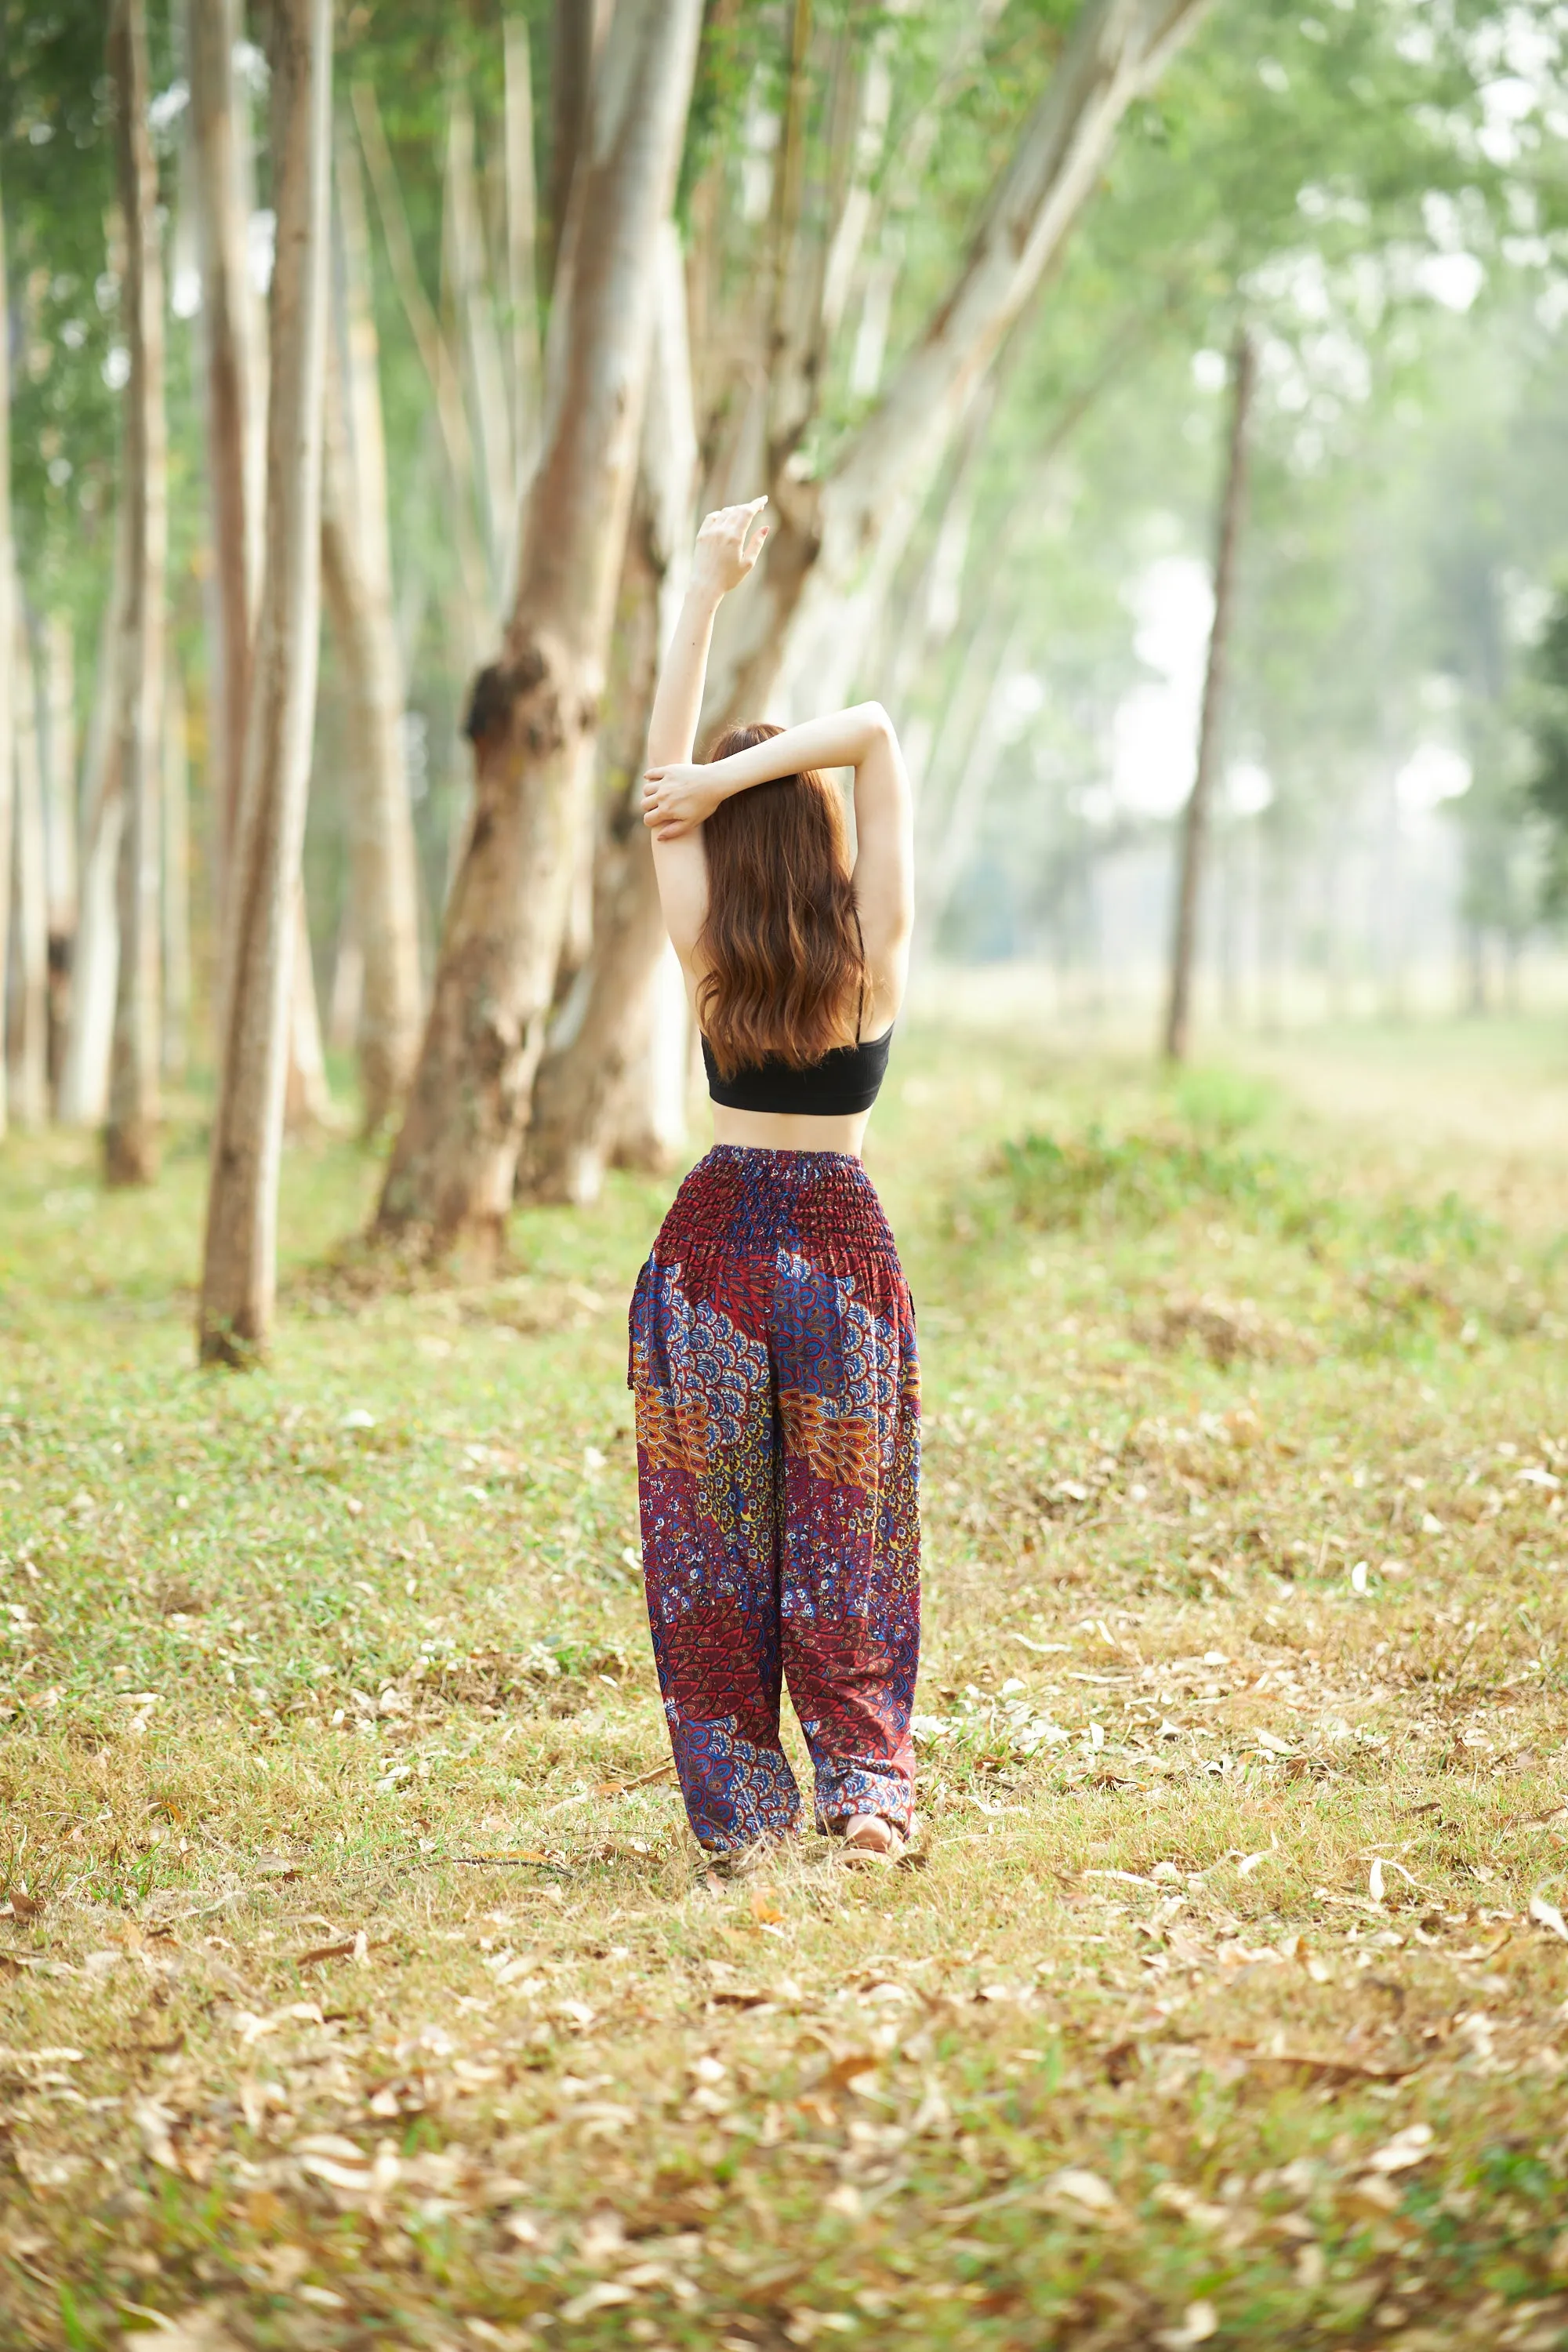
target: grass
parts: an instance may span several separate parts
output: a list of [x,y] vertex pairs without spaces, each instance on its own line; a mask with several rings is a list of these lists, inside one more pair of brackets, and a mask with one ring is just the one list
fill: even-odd
[[[297,1149],[287,1164],[285,1303],[274,1370],[247,1379],[192,1370],[192,1282],[204,1167],[193,1124],[153,1195],[100,1197],[85,1140],[11,1139],[0,1160],[0,2345],[97,2347],[160,2330],[170,2348],[516,2346],[1047,2347],[1568,2346],[1568,1978],[1563,1593],[1568,1590],[1568,1276],[1552,1244],[1568,1152],[1564,1055],[1548,1035],[1519,1046],[1507,1089],[1447,1035],[1403,1048],[1488,1101],[1462,1150],[1303,1108],[1288,1056],[1167,1094],[1132,1066],[1076,1065],[1033,1045],[931,1029],[904,1042],[870,1153],[916,1287],[927,1378],[927,1641],[919,1710],[925,1835],[916,1867],[850,1871],[816,1842],[733,1879],[701,1868],[670,1785],[640,1602],[623,1303],[668,1188],[622,1180],[598,1213],[521,1215],[506,1279],[377,1297],[332,1252],[363,1213],[376,1170],[342,1140]],[[1346,1095],[1380,1093],[1345,1045]]]

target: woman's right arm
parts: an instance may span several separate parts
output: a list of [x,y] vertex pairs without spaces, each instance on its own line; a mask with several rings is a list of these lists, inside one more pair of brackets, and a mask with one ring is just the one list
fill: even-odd
[[[722,597],[750,573],[768,534],[766,527],[752,537],[752,525],[766,502],[765,496],[742,506],[718,510],[705,518],[699,535],[686,595],[661,667],[649,720],[647,762],[689,761],[700,716],[714,621]],[[667,928],[682,962],[689,961],[707,916],[706,863],[699,828],[682,837],[656,838],[653,846],[657,879]]]

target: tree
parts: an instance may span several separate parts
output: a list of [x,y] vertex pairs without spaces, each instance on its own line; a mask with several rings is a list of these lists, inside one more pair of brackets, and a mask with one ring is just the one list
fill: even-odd
[[126,509],[128,564],[117,726],[121,813],[117,898],[119,958],[105,1146],[105,1175],[112,1186],[148,1183],[157,1172],[161,1055],[161,770],[159,739],[163,680],[167,528],[166,434],[163,407],[163,278],[158,216],[158,184],[148,119],[150,96],[145,0],[117,0],[110,25],[110,72],[115,92],[117,162],[125,247],[123,296],[128,350],[121,494]]
[[14,927],[10,963],[13,984],[8,1023],[9,1110],[15,1124],[36,1129],[45,1123],[47,1108],[47,898],[45,812],[39,751],[38,706],[31,634],[19,595],[14,634],[14,667],[11,692],[14,751],[11,904]]
[[809,677],[813,694],[833,699],[846,690],[884,582],[908,542],[935,469],[1005,337],[1060,253],[1100,173],[1127,107],[1150,89],[1204,14],[1207,0],[1082,0],[1061,55],[992,188],[963,262],[873,411],[844,437],[819,480],[798,463],[812,406],[797,401],[765,453],[773,535],[754,597],[738,601],[717,641],[710,688],[719,725],[760,711],[782,671],[788,686]]
[[[10,651],[16,628],[14,604],[16,573],[11,526],[10,396],[9,320],[4,199],[0,189],[0,1005],[4,998],[4,982],[9,961],[10,873],[15,761]],[[0,1139],[7,1125],[7,1094],[3,1055],[0,1051]]]
[[220,876],[230,861],[245,751],[253,618],[259,575],[260,441],[265,399],[258,341],[246,262],[247,221],[233,59],[237,28],[236,0],[190,0],[186,22],[194,198],[202,283],[205,415],[213,570],[214,674],[209,680],[211,760],[217,781]]
[[393,604],[393,581],[377,346],[368,284],[368,242],[355,156],[345,134],[336,142],[337,261],[328,363],[321,515],[322,582],[347,686],[350,761],[351,919],[363,972],[358,1040],[364,1131],[373,1134],[383,1126],[405,1091],[418,1049],[421,1005],[416,856],[404,745],[404,698]]
[[1190,1039],[1192,982],[1196,950],[1199,897],[1204,878],[1205,847],[1218,759],[1234,592],[1236,560],[1245,491],[1248,417],[1257,371],[1253,342],[1244,328],[1237,336],[1232,361],[1232,404],[1214,572],[1214,601],[1194,777],[1183,815],[1163,1050],[1167,1061],[1186,1059]]
[[[797,0],[786,15],[789,44],[770,211],[752,267],[753,330],[740,344],[698,353],[707,394],[710,497],[745,496],[754,485],[733,469],[758,462],[768,485],[774,531],[749,611],[721,614],[710,677],[710,726],[757,715],[783,667],[784,694],[842,700],[942,458],[980,397],[1000,348],[1055,258],[1093,187],[1122,113],[1153,82],[1202,14],[1206,0],[1084,0],[1062,55],[995,182],[969,249],[879,404],[843,439],[819,480],[809,449],[822,422],[830,348],[868,205],[865,178],[887,130],[887,26],[863,56],[852,9],[817,35],[808,0]],[[604,1164],[607,1073],[633,1064],[664,940],[658,923],[634,920],[636,864],[596,894],[593,969],[583,973],[541,1077],[527,1160],[531,1183],[551,1197],[589,1198]],[[700,240],[715,245],[723,227],[710,198],[698,207]],[[989,11],[964,20],[960,56],[983,34]],[[700,289],[714,273],[714,256],[699,247],[691,273]],[[818,137],[809,137],[814,80],[824,83]],[[722,303],[710,292],[700,303],[711,340]],[[612,819],[601,862],[625,864]]]
[[564,923],[574,847],[584,815],[616,589],[633,486],[647,362],[656,242],[673,192],[701,13],[696,0],[618,0],[594,87],[592,138],[570,202],[547,363],[547,407],[540,464],[526,509],[517,597],[500,659],[476,679],[466,728],[475,750],[475,809],[449,901],[421,1059],[378,1209],[376,1228],[385,1237],[421,1229],[437,1249],[461,1239],[493,1253],[510,1202],[524,1117],[542,1049]]
[[641,799],[647,719],[661,656],[679,604],[693,525],[696,445],[681,258],[674,228],[668,224],[658,258],[658,300],[637,487],[621,573],[608,723],[601,738],[591,952],[571,982],[535,1079],[520,1186],[536,1199],[585,1202],[596,1198],[628,1109],[627,1089],[652,1041],[658,970],[668,943]]
[[331,0],[276,0],[272,16],[271,91],[276,254],[269,296],[270,392],[268,414],[265,559],[228,905],[220,1036],[222,1046],[198,1325],[200,1360],[244,1367],[265,1356],[275,1305],[277,1190],[288,1066],[300,869],[316,686],[320,588],[321,462],[325,373],[331,157]]

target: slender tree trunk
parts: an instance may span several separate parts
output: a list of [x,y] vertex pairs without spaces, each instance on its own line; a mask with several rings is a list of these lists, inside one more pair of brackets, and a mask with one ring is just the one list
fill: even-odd
[[586,142],[591,114],[595,69],[616,0],[554,0],[551,44],[550,142],[546,267],[549,278],[553,281],[562,253],[567,214],[580,154]]
[[183,1078],[187,1066],[192,984],[190,908],[189,770],[184,693],[178,663],[170,650],[166,661],[163,724],[163,1013],[162,1066],[165,1077]]
[[[14,726],[10,652],[16,633],[15,572],[10,499],[10,344],[5,214],[0,201],[0,1030],[4,1024],[4,1004],[9,958],[10,871],[14,781]],[[4,1055],[0,1053],[0,1139],[6,1132],[8,1111]]]
[[458,344],[479,446],[476,473],[494,610],[503,610],[504,585],[517,507],[510,410],[491,292],[475,155],[473,110],[460,81],[453,89],[448,110],[444,218],[446,265]]
[[63,1073],[79,914],[74,645],[69,616],[58,612],[45,619],[44,764],[47,878],[48,1039],[47,1056],[50,1099],[58,1103]]
[[690,1060],[695,1031],[679,961],[667,939],[655,967],[646,1044],[630,1063],[616,1124],[612,1164],[650,1174],[674,1166],[688,1139],[688,1108],[691,1084]]
[[319,1004],[315,986],[313,957],[303,879],[301,874],[295,879],[294,944],[290,953],[289,1006],[288,1026],[289,1061],[284,1094],[284,1129],[289,1136],[331,1122],[332,1111]]
[[277,1191],[301,898],[299,879],[313,726],[319,637],[321,454],[326,342],[331,152],[331,0],[274,0],[271,85],[276,255],[269,297],[271,383],[268,424],[266,552],[227,927],[219,1095],[214,1131],[198,1339],[201,1360],[246,1366],[266,1354],[275,1305]]
[[115,90],[118,172],[127,252],[123,291],[130,371],[126,387],[122,490],[128,515],[128,574],[118,730],[121,809],[117,902],[120,950],[105,1145],[105,1173],[110,1185],[146,1184],[157,1173],[161,1052],[161,770],[158,747],[163,683],[167,527],[166,433],[163,407],[163,276],[157,209],[158,184],[147,111],[150,98],[145,0],[117,0],[110,30],[110,66]]
[[403,730],[404,697],[395,616],[377,347],[370,303],[367,244],[353,151],[342,136],[337,142],[339,203],[338,292],[329,357],[321,506],[323,587],[347,685],[351,762],[350,842],[353,929],[363,960],[363,983],[358,1039],[364,1132],[377,1132],[405,1092],[418,1051],[422,1011],[416,849]]
[[[962,266],[876,408],[846,440],[824,481],[796,480],[785,446],[768,483],[773,523],[768,553],[746,599],[733,599],[722,616],[709,680],[711,708],[720,723],[759,714],[785,663],[795,690],[809,690],[823,667],[841,660],[845,597],[872,561],[888,567],[906,544],[939,462],[1007,333],[1054,265],[1097,184],[1126,108],[1149,89],[1205,11],[1208,0],[1082,0],[1059,61],[994,186]],[[874,596],[862,601],[868,618],[877,607]]]
[[[658,968],[666,942],[649,837],[641,819],[640,793],[648,721],[661,655],[678,614],[692,528],[697,453],[681,256],[676,230],[666,223],[657,253],[658,298],[637,490],[623,562],[615,642],[616,666],[606,699],[610,719],[600,744],[600,821],[595,833],[591,949],[555,1020],[535,1084],[520,1188],[541,1200],[587,1202],[597,1198],[626,1112],[631,1074],[649,1059]],[[646,1102],[633,1119],[642,1154],[658,1122]]]
[[543,454],[527,509],[517,600],[500,660],[476,681],[467,727],[476,752],[476,807],[447,913],[419,1069],[382,1197],[376,1225],[384,1235],[421,1229],[436,1249],[461,1239],[493,1253],[511,1197],[521,1129],[544,1037],[564,922],[573,853],[586,796],[620,560],[625,544],[645,390],[658,233],[672,197],[700,23],[700,0],[619,0],[595,82],[595,131],[579,174],[549,352]]
[[257,450],[263,422],[259,341],[247,268],[244,172],[232,58],[237,26],[236,0],[188,0],[187,26],[195,211],[199,233],[205,363],[205,421],[216,621],[216,673],[210,687],[210,765],[218,783],[214,801],[219,836],[218,873],[225,876],[231,859],[245,749],[253,622],[259,572]]
[[356,83],[352,89],[352,105],[378,210],[393,281],[429,385],[452,483],[451,521],[458,582],[458,606],[465,661],[478,661],[492,640],[494,614],[486,566],[474,525],[479,489],[458,369],[422,283],[400,187],[373,91],[368,83]]
[[1194,778],[1183,815],[1163,1048],[1167,1061],[1185,1060],[1190,1044],[1191,1003],[1212,799],[1217,771],[1232,612],[1236,557],[1245,494],[1248,417],[1255,377],[1255,352],[1246,330],[1237,334],[1233,354],[1231,417],[1214,572],[1214,605]]
[[507,283],[510,317],[513,436],[519,496],[525,495],[537,457],[541,372],[536,255],[537,236],[531,75],[527,18],[519,14],[510,14],[503,26]]
[[83,816],[81,891],[68,1024],[58,1114],[64,1124],[98,1127],[105,1115],[118,954],[115,879],[118,871],[121,807],[117,724],[127,579],[126,514],[123,502],[115,521],[112,584],[104,606],[97,651],[94,694],[82,764],[81,802]]
[[45,814],[39,749],[37,685],[30,636],[20,596],[16,588],[15,656],[11,688],[15,754],[12,850],[12,919],[14,927],[9,961],[14,987],[9,1009],[7,1087],[11,1120],[16,1126],[37,1129],[47,1118],[47,932]]

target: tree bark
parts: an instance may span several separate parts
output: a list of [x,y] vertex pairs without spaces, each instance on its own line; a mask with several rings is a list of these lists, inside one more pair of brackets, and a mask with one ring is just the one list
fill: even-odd
[[79,915],[78,807],[76,783],[76,748],[74,641],[69,615],[58,612],[47,617],[44,626],[44,770],[47,866],[48,1079],[51,1101],[58,1102],[63,1074]]
[[95,667],[94,693],[82,765],[83,850],[79,909],[58,1106],[61,1122],[82,1127],[100,1126],[105,1114],[118,953],[115,878],[118,868],[121,809],[117,721],[126,592],[126,514],[122,504],[115,521],[112,584],[103,610]]
[[517,601],[500,661],[476,680],[467,726],[476,754],[476,807],[451,898],[418,1071],[378,1210],[377,1229],[387,1237],[418,1229],[436,1250],[461,1241],[493,1255],[511,1197],[521,1130],[544,1036],[564,921],[573,849],[583,815],[636,462],[647,362],[658,236],[673,194],[700,18],[700,0],[619,0],[595,82],[593,134],[578,180],[552,331],[542,460],[526,510]]
[[[674,225],[665,224],[657,260],[658,297],[637,489],[623,562],[615,640],[616,667],[606,701],[611,719],[601,740],[590,951],[555,1019],[535,1083],[519,1189],[534,1199],[585,1204],[597,1198],[627,1117],[631,1076],[651,1055],[659,961],[667,943],[648,834],[641,820],[641,785],[648,719],[662,652],[679,609],[692,530],[697,453],[681,256]],[[634,1150],[645,1157],[660,1123],[645,1101],[631,1117]]]
[[209,730],[219,836],[218,872],[224,877],[230,864],[244,761],[252,633],[260,553],[257,457],[263,419],[257,327],[247,269],[243,171],[233,66],[237,23],[236,0],[190,0],[187,16],[191,131],[205,352],[205,419],[217,642]]
[[[0,322],[4,322],[0,349],[0,1008],[4,1002],[5,974],[8,969],[11,845],[14,781],[14,730],[10,651],[16,631],[14,552],[12,540],[10,497],[10,405],[9,311],[4,208],[0,200]],[[0,1139],[6,1132],[8,1111],[4,1054],[0,1054]]]
[[[784,670],[790,692],[816,691],[826,666],[839,675],[846,660],[844,601],[870,562],[889,568],[907,543],[936,466],[984,377],[1000,343],[1058,257],[1094,188],[1127,107],[1148,89],[1204,14],[1209,0],[1083,0],[1059,61],[993,189],[963,262],[879,403],[846,440],[821,482],[795,479],[789,448],[768,484],[773,534],[750,595],[725,607],[710,676],[711,704],[718,724],[758,715]],[[858,600],[867,621],[878,600]]]
[[117,892],[119,957],[104,1159],[106,1180],[118,1187],[150,1182],[157,1173],[161,1052],[161,771],[158,748],[163,682],[167,529],[166,431],[163,405],[163,276],[157,209],[158,181],[148,118],[150,94],[145,0],[116,0],[110,38],[110,72],[116,97],[116,148],[126,253],[123,296],[130,371],[125,391],[122,494],[127,511],[127,588],[118,725],[121,813]]
[[452,300],[458,347],[467,383],[468,409],[477,428],[478,447],[475,478],[484,530],[493,610],[505,610],[505,574],[516,535],[517,489],[512,445],[512,420],[491,291],[476,166],[474,119],[467,91],[458,81],[449,99],[443,220],[446,272]]
[[370,304],[367,243],[354,155],[346,137],[337,142],[339,209],[334,331],[330,342],[322,473],[321,541],[323,586],[346,682],[351,756],[349,826],[353,929],[362,955],[363,981],[358,1033],[363,1131],[378,1132],[407,1088],[418,1050],[422,1011],[416,849],[404,740],[404,694],[395,625],[376,336]]
[[274,0],[271,85],[276,254],[269,299],[271,378],[267,441],[266,562],[255,652],[227,929],[219,1095],[215,1125],[197,1341],[202,1361],[247,1366],[266,1356],[275,1307],[277,1193],[300,902],[299,880],[313,725],[319,637],[321,458],[326,341],[331,154],[331,0]]
[[184,693],[178,663],[171,648],[166,656],[162,737],[163,751],[163,1010],[162,1067],[165,1077],[183,1078],[188,1060],[192,966],[191,958],[189,824],[189,769]]
[[428,383],[452,483],[452,530],[459,584],[458,599],[465,660],[479,661],[490,640],[495,612],[484,560],[475,528],[475,460],[458,367],[421,280],[405,209],[374,96],[368,82],[353,86],[351,102],[375,200],[394,284]]
[[513,437],[519,497],[526,492],[537,457],[541,368],[536,260],[537,232],[531,56],[526,17],[511,13],[504,22],[504,156],[506,203],[507,280],[510,314]]
[[13,986],[7,1024],[7,1089],[11,1123],[20,1128],[37,1129],[47,1118],[47,934],[45,816],[39,751],[37,684],[29,631],[21,598],[14,583],[15,614],[12,698],[14,750],[14,796],[12,824],[11,911],[14,927],[9,963]]
[[1226,462],[1220,507],[1214,577],[1214,605],[1194,782],[1183,814],[1163,1050],[1167,1061],[1185,1060],[1190,1041],[1192,988],[1196,950],[1199,908],[1215,780],[1217,769],[1232,610],[1236,556],[1245,494],[1248,417],[1255,376],[1255,353],[1245,329],[1237,334],[1232,359],[1232,402]]
[[568,208],[579,157],[586,141],[591,116],[594,73],[616,0],[554,0],[552,32],[550,110],[552,136],[550,144],[546,265],[548,279],[553,284],[563,248]]

